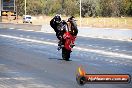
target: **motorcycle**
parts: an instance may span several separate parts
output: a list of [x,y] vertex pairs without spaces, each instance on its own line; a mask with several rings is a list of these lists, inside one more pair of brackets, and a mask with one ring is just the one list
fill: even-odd
[[[61,42],[62,42],[60,46],[59,45],[58,50],[62,49],[62,59],[68,61],[69,61],[70,55],[72,51],[72,49],[75,45],[74,44],[76,37],[77,33],[76,35],[74,35],[75,29],[73,33],[73,30],[70,30],[69,29],[70,28],[72,29],[74,25],[76,27],[77,27],[75,24],[75,20],[74,20],[70,22],[65,23],[67,24],[67,25],[63,26],[65,27],[61,27],[63,28],[63,33]],[[68,30],[67,31],[66,29],[64,33],[64,28],[65,30],[66,28],[66,26],[67,26],[67,28]],[[77,32],[79,31],[77,30],[76,30]],[[70,24],[69,26],[68,24]],[[76,28],[76,29],[77,29],[78,28]]]

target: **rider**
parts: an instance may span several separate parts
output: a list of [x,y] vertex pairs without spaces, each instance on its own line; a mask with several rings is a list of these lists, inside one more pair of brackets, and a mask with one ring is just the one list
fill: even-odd
[[67,22],[69,30],[71,34],[71,35],[76,36],[77,36],[78,32],[78,30],[77,25],[75,21],[77,20],[73,19],[76,17],[72,16],[68,19],[68,21]]
[[52,20],[51,18],[50,25],[54,30],[56,33],[57,38],[60,40],[61,36],[60,37],[61,24],[61,16],[57,14]]
[[68,28],[68,29],[70,32],[72,36],[73,34],[74,38],[75,39],[78,33],[77,25],[76,24],[74,18],[76,17],[73,17],[73,16],[69,18],[67,22],[63,20],[61,20],[61,16],[60,15],[56,15],[50,22],[50,26],[53,28],[56,33],[57,38],[60,40],[58,45],[59,47],[62,43],[63,38],[62,37],[67,28]]
[[68,27],[69,31],[73,38],[72,39],[72,43],[71,47],[75,46],[74,42],[78,33],[78,28],[77,27],[76,20],[74,18],[76,17],[73,16],[69,18],[67,22]]

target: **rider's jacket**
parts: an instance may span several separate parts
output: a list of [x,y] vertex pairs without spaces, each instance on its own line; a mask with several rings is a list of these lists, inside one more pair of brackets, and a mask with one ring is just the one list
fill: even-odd
[[58,15],[56,15],[52,20],[51,18],[50,25],[52,27],[57,34],[59,31],[59,26],[61,21],[61,17]]
[[73,36],[77,36],[78,32],[77,24],[76,23],[74,19],[69,19],[67,22],[68,28],[70,32]]

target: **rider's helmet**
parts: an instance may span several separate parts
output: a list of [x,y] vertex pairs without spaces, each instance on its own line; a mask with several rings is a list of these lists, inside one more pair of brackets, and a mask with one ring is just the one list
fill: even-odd
[[54,18],[54,20],[56,23],[60,23],[61,21],[61,16],[57,14]]
[[69,31],[72,35],[76,36],[78,33],[78,31],[76,21],[74,18],[76,17],[72,16],[69,18],[68,17],[68,21],[70,25],[69,27]]
[[71,21],[76,17],[72,16],[69,18],[68,17],[68,21]]

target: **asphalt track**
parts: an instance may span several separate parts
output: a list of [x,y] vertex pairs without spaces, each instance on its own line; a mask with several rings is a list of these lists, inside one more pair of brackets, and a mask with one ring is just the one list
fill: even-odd
[[61,58],[61,51],[57,51],[57,44],[58,40],[57,40],[55,35],[53,34],[43,33],[37,32],[33,32],[11,29],[2,29],[1,27],[0,32],[0,88],[132,88],[132,83],[128,84],[87,84],[83,86],[79,86],[76,81],[76,71],[79,66],[83,66],[85,68],[87,73],[92,74],[128,74],[132,75],[132,42],[122,41],[110,40],[106,39],[79,37],[77,39],[75,48],[74,48],[70,59],[73,60],[68,62],[61,60],[57,60]]

